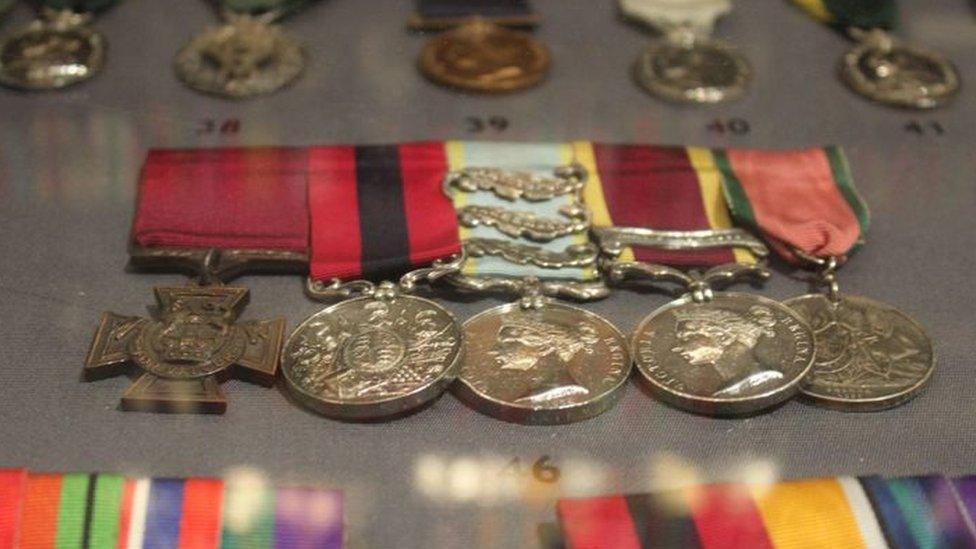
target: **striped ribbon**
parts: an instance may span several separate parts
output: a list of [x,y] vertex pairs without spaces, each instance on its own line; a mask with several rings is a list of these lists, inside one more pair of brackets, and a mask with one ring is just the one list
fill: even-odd
[[715,549],[750,548],[813,548],[830,547],[884,549],[976,547],[976,476],[950,480],[939,475],[903,478],[849,477],[789,481],[767,485],[716,484],[663,493],[559,500],[558,513],[567,548],[571,549],[679,547]]
[[288,488],[276,490],[258,483],[199,478],[175,479],[135,479],[109,474],[35,474],[22,470],[0,470],[0,548],[108,549],[173,548],[189,549],[228,548],[340,548],[343,544],[343,507],[341,492]]
[[515,26],[535,26],[540,18],[532,8],[528,0],[415,0],[416,10],[410,21],[411,28],[428,30],[441,29],[461,24],[465,21],[475,17],[485,18],[497,24]]
[[[667,230],[726,229],[736,222],[759,230],[785,255],[793,245],[811,254],[847,255],[867,228],[867,211],[853,187],[848,167],[840,150],[833,147],[793,151],[734,150],[597,144],[584,141],[569,143],[504,143],[440,141],[393,145],[151,151],[143,169],[132,238],[139,247],[274,249],[308,254],[313,278],[384,278],[457,252],[463,239],[489,238],[536,246],[549,252],[565,252],[568,247],[590,242],[584,231],[539,243],[508,236],[491,227],[459,227],[455,211],[467,205],[515,208],[543,217],[560,217],[559,210],[579,199],[571,194],[540,202],[504,200],[487,191],[469,192],[451,189],[451,198],[443,196],[442,185],[446,172],[472,167],[505,169],[552,177],[554,168],[578,162],[590,174],[582,197],[596,225]],[[552,269],[516,264],[496,255],[471,258],[463,268],[468,276],[534,277],[586,281],[597,280],[600,274],[592,267]],[[756,261],[747,250],[669,251],[636,248],[625,250],[622,259],[696,265]]]
[[479,16],[486,17],[503,17],[526,16],[531,15],[533,11],[527,0],[416,0],[416,6],[417,12],[424,17],[433,18],[459,18]]
[[892,29],[896,26],[898,18],[898,10],[895,0],[793,0],[794,3],[819,22],[841,28],[855,27]]
[[[501,143],[452,141],[446,143],[449,170],[454,171],[470,167],[491,168],[525,172],[551,178],[557,167],[566,166],[574,162],[574,147],[568,143]],[[594,267],[580,268],[547,269],[530,265],[519,265],[496,256],[470,257],[462,268],[465,275],[473,276],[525,277],[532,276],[544,279],[561,279],[586,281],[598,279],[599,275]],[[451,189],[451,194],[456,210],[468,205],[490,206],[530,212],[540,217],[560,218],[559,210],[576,202],[579,198],[569,193],[544,202],[520,200],[516,204],[498,197],[491,192],[468,192]],[[590,243],[588,235],[584,232],[559,237],[547,242],[530,242],[523,239],[505,235],[493,228],[482,226],[471,228],[460,226],[459,232],[462,242],[471,238],[490,238],[521,244],[530,244],[546,251],[561,252],[570,246]]]
[[38,7],[56,10],[68,10],[79,13],[95,13],[103,11],[119,3],[122,0],[30,0]]
[[816,257],[847,257],[861,245],[869,224],[869,209],[854,187],[849,167],[842,151],[837,146],[792,151],[736,150],[714,151],[715,162],[721,174],[723,186],[734,220],[761,233],[773,249],[789,261],[795,261],[794,248]]
[[222,8],[238,13],[251,14],[259,14],[276,11],[282,16],[289,15],[302,9],[314,0],[216,0],[218,5]]
[[346,279],[361,276],[372,279],[396,277],[413,268],[461,251],[456,216],[442,188],[448,164],[445,145],[439,142],[381,146],[330,146],[310,148],[308,154],[308,198],[311,215],[311,249],[310,270],[312,278],[325,280],[335,277]]
[[[732,228],[732,223],[722,190],[721,173],[716,164],[716,154],[707,149],[694,147],[668,147],[633,145],[611,145],[576,142],[574,146],[576,161],[586,167],[590,176],[584,194],[586,205],[591,209],[595,227],[635,228],[683,231]],[[746,249],[717,249],[694,251],[672,251],[642,247],[624,249],[620,260],[690,266],[706,266],[733,262],[754,263],[756,258]]]

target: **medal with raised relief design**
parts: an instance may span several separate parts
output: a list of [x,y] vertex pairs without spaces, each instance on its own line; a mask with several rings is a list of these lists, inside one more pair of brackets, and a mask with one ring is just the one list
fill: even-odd
[[461,326],[451,313],[433,301],[409,294],[420,280],[431,282],[457,271],[462,259],[451,262],[437,262],[433,267],[408,273],[397,283],[385,282],[377,285],[366,281],[341,282],[337,280],[330,284],[310,282],[308,293],[319,300],[339,296],[354,296],[314,314],[300,324],[290,336],[284,348],[282,368],[284,380],[292,395],[303,405],[324,415],[347,420],[374,420],[395,417],[419,408],[440,396],[457,377],[457,367],[463,351]]
[[875,102],[895,107],[921,109],[937,108],[945,104],[957,94],[961,84],[958,72],[951,62],[940,53],[904,43],[890,33],[898,24],[897,3],[893,0],[881,0],[870,2],[854,2],[843,0],[792,0],[815,19],[842,31],[857,42],[856,46],[841,58],[839,65],[840,79],[857,93]]
[[525,294],[518,302],[492,308],[473,317],[464,323],[466,343],[457,394],[475,409],[507,421],[534,424],[559,424],[580,421],[600,414],[613,406],[619,399],[631,370],[631,358],[626,339],[609,321],[582,308],[555,301],[538,293],[538,281],[523,281]]
[[723,42],[710,38],[715,20],[731,11],[731,0],[618,0],[624,16],[654,28],[661,36],[645,50],[636,63],[634,74],[639,85],[654,95],[667,100],[686,103],[716,103],[737,99],[744,94],[752,77],[752,70],[747,60],[733,48]]
[[570,156],[571,150],[555,144],[505,151],[505,145],[464,144],[456,158],[498,158],[505,166],[457,165],[444,182],[453,197],[468,259],[461,271],[446,278],[466,291],[511,293],[521,296],[516,302],[492,308],[464,322],[465,350],[454,392],[473,409],[507,421],[531,424],[559,424],[585,420],[607,411],[619,400],[631,370],[631,360],[626,338],[607,320],[580,307],[552,298],[556,296],[582,301],[601,298],[608,293],[597,272],[598,249],[587,237],[591,222],[590,214],[579,198],[589,175],[580,165],[549,164]]
[[352,421],[390,419],[413,412],[436,400],[455,379],[462,350],[462,329],[451,313],[435,302],[414,294],[420,283],[432,283],[458,271],[462,262],[457,221],[452,205],[443,191],[445,171],[445,146],[440,142],[385,146],[321,147],[309,152],[308,203],[314,214],[310,222],[311,240],[310,276],[306,289],[312,299],[331,302],[345,298],[310,316],[295,329],[286,343],[282,361],[283,378],[291,396],[302,405],[328,417]]
[[760,266],[735,264],[712,268],[701,275],[689,274],[663,265],[621,264],[613,266],[611,278],[621,279],[631,272],[657,281],[666,280],[684,283],[688,291],[685,295],[653,312],[638,324],[633,336],[633,350],[638,371],[658,398],[674,406],[697,413],[721,416],[748,415],[771,408],[795,396],[814,359],[814,335],[807,323],[794,311],[780,303],[758,295],[734,292],[714,292],[711,285],[749,275],[764,278],[769,274]]
[[312,0],[219,0],[224,25],[207,30],[193,39],[177,53],[174,64],[177,75],[190,88],[203,93],[234,99],[240,99],[273,93],[286,86],[300,76],[305,66],[305,54],[301,45],[287,35],[277,22],[282,18],[305,7]]
[[103,36],[89,26],[96,15],[115,5],[119,0],[40,0],[35,2],[39,10],[38,17],[28,28],[4,39],[0,45],[0,84],[12,88],[30,91],[39,91],[60,89],[88,80],[100,71],[105,62],[107,45]]
[[712,287],[725,286],[738,279],[764,280],[769,273],[756,262],[769,253],[763,242],[732,223],[721,185],[728,165],[727,151],[692,147],[619,146],[593,145],[591,170],[599,172],[598,182],[586,189],[587,204],[593,212],[595,235],[606,258],[602,265],[610,283],[619,284],[631,278],[678,284],[682,290],[679,297],[648,314],[633,332],[631,344],[638,374],[657,398],[676,407],[701,414],[726,416],[747,415],[770,409],[797,394],[800,383],[809,370],[814,354],[812,333],[796,313],[773,300],[749,293],[715,291]]
[[526,0],[491,0],[474,3],[461,0],[417,0],[417,10],[410,22],[410,27],[419,30],[439,30],[444,31],[428,41],[420,54],[418,65],[422,73],[433,82],[465,91],[494,93],[516,91],[537,85],[546,77],[551,63],[551,55],[548,49],[523,28],[535,26],[539,19]]
[[265,321],[236,322],[250,296],[246,288],[223,285],[205,273],[201,284],[155,288],[158,314],[153,318],[126,316],[108,312],[103,315],[86,359],[84,372],[88,379],[97,379],[121,373],[130,366],[136,366],[140,372],[132,386],[123,394],[121,403],[124,410],[186,413],[223,413],[226,409],[226,401],[219,388],[220,382],[231,375],[270,386],[274,383],[286,321],[282,318]]
[[[738,167],[737,177],[726,182],[734,216],[764,236],[774,250],[790,263],[814,272],[813,285],[824,290],[787,300],[785,304],[797,312],[813,329],[817,348],[815,365],[801,387],[806,400],[822,406],[847,411],[878,411],[903,404],[921,392],[934,372],[934,353],[932,343],[922,326],[895,307],[869,298],[841,293],[836,278],[836,272],[862,243],[869,224],[868,208],[856,190],[845,158],[839,148],[827,148],[793,152],[775,159],[769,151],[730,151],[731,162]],[[780,170],[768,170],[772,163],[781,166]]]

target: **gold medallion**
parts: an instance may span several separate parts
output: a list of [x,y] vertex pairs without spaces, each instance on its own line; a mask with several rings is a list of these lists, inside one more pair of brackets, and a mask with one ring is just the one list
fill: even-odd
[[476,19],[434,38],[425,45],[419,60],[420,69],[428,78],[437,83],[470,91],[483,92],[506,92],[524,89],[540,83],[546,76],[551,63],[551,57],[547,48],[536,40],[528,33],[509,29],[482,19]]

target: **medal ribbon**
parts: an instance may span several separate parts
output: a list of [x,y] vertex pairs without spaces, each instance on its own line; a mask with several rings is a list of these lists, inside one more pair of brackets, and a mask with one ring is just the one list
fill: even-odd
[[276,11],[281,16],[293,13],[298,11],[313,0],[217,0],[221,8],[237,13],[256,15]]
[[144,247],[203,248],[273,250],[303,253],[308,252],[309,230],[306,179],[308,151],[297,148],[229,148],[225,149],[155,150],[149,152],[141,174],[133,231],[133,242]]
[[24,470],[0,470],[0,542],[5,549],[58,547],[138,549],[160,547],[207,549],[316,547],[327,549],[343,547],[343,497],[338,491],[285,488],[276,489],[248,479],[222,481],[208,478],[163,479],[135,479],[109,474],[30,474]]
[[478,17],[486,18],[497,24],[519,26],[532,26],[538,23],[538,16],[530,5],[528,0],[416,0],[416,11],[410,23],[411,27],[425,29],[445,28],[463,23],[467,19]]
[[666,0],[619,0],[619,5],[622,13],[628,17],[664,32],[673,27],[688,25],[698,34],[706,36],[711,33],[717,19],[731,11],[732,5],[730,0],[704,0],[677,2]]
[[898,18],[898,12],[895,0],[793,0],[794,3],[819,22],[844,29],[851,27],[891,29],[896,26]]
[[[552,179],[556,168],[570,165],[574,160],[573,146],[569,143],[501,143],[452,141],[446,143],[449,169],[453,171],[475,167],[524,172]],[[595,267],[570,267],[555,269],[514,263],[497,256],[468,257],[462,270],[467,276],[483,276],[521,278],[530,276],[542,279],[557,279],[583,281],[597,280],[600,276]],[[450,189],[454,207],[459,210],[465,206],[486,206],[532,213],[541,218],[561,218],[560,209],[578,203],[578,197],[572,194],[561,195],[545,201],[505,200],[488,191],[468,192]],[[589,235],[584,231],[559,237],[546,242],[538,242],[503,234],[493,227],[481,226],[470,228],[462,226],[459,228],[461,241],[477,238],[493,239],[515,244],[530,245],[546,251],[561,253],[571,246],[590,244]]]
[[733,218],[739,223],[755,230],[765,238],[773,249],[790,262],[795,262],[794,248],[814,257],[826,258],[832,256],[844,259],[863,243],[863,236],[869,226],[869,214],[866,204],[855,189],[848,164],[841,150],[837,146],[789,151],[739,150],[713,151]]
[[67,10],[78,13],[97,13],[106,10],[122,0],[30,0],[39,8],[47,8],[60,11]]
[[444,143],[434,142],[384,146],[357,146],[312,147],[309,151],[309,202],[311,209],[311,275],[314,279],[351,278],[362,274],[371,279],[404,272],[461,251],[456,217],[450,201],[443,192],[442,185],[448,167]]
[[976,529],[973,525],[976,482],[970,477],[952,480],[938,475],[887,479],[876,477],[842,477],[781,482],[767,485],[723,484],[696,486],[672,492],[560,500],[556,508],[567,547],[617,547],[621,548],[682,547],[710,549],[796,547],[904,548],[913,547],[968,547],[976,543]]
[[460,248],[456,217],[450,201],[441,190],[447,167],[444,143],[421,143],[396,146],[331,146],[304,148],[275,148],[151,151],[143,169],[132,236],[134,244],[146,248],[271,250],[309,255],[311,275],[317,279],[371,277],[402,272],[458,252]]
[[[721,174],[711,150],[694,147],[668,147],[637,145],[613,145],[579,142],[574,144],[576,160],[586,168],[590,176],[584,191],[584,200],[593,213],[594,227],[634,228],[689,231],[713,229],[729,229],[733,226],[721,187]],[[755,263],[756,258],[746,249],[665,250],[642,247],[631,247],[624,250],[620,260],[687,266],[710,266],[734,262]]]

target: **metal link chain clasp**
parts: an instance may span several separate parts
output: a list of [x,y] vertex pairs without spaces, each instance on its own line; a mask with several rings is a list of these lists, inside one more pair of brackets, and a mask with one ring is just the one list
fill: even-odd
[[801,250],[794,248],[792,250],[794,255],[810,266],[816,268],[816,277],[815,284],[826,288],[826,294],[829,300],[833,302],[839,301],[841,297],[839,285],[835,274],[844,261],[836,256],[820,257],[814,256]]
[[432,284],[442,278],[459,272],[466,258],[465,252],[461,252],[443,260],[436,260],[428,267],[417,269],[404,274],[398,282],[384,281],[377,284],[367,280],[354,280],[345,282],[340,279],[335,278],[327,282],[307,277],[305,287],[306,293],[310,298],[320,301],[326,301],[338,298],[349,298],[356,295],[372,297],[385,300],[391,299],[402,293],[413,293],[420,283]]

